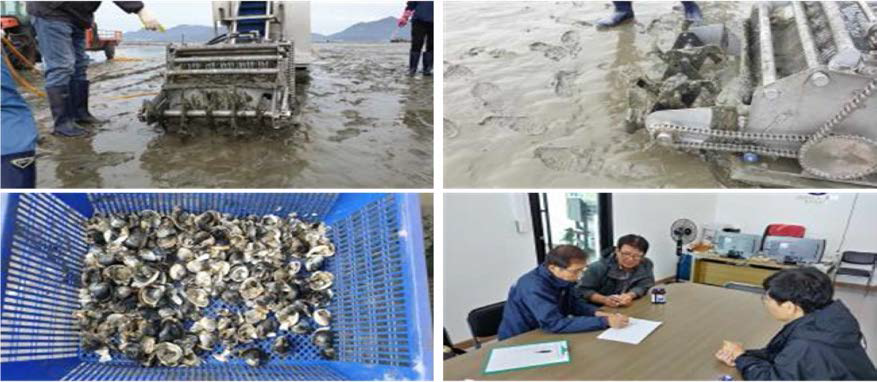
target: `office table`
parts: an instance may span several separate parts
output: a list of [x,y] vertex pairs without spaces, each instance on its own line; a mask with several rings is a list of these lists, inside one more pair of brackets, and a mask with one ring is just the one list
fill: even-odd
[[[692,269],[693,273],[692,279],[698,283],[722,286],[730,282],[743,283],[760,287],[764,279],[781,270],[801,267],[798,265],[791,265],[779,263],[771,260],[767,261],[754,259],[733,259],[709,253],[692,254],[694,262]],[[833,264],[808,264],[830,275],[834,268]]]
[[[638,345],[596,339],[601,332],[551,334],[538,329],[506,340],[485,345],[481,349],[444,361],[444,380],[478,379],[483,380],[717,380],[723,375],[732,375],[736,381],[742,379],[736,369],[726,366],[715,359],[714,354],[721,346],[724,339],[743,343],[745,348],[762,348],[781,327],[781,323],[771,318],[762,305],[760,295],[752,293],[693,283],[667,284],[667,304],[653,305],[647,296],[636,301],[629,307],[617,309],[603,308],[607,311],[616,311],[633,317],[661,321],[661,325]],[[483,366],[490,349],[498,346],[517,345],[563,339],[569,340],[571,362],[566,364],[486,375],[482,374]]]

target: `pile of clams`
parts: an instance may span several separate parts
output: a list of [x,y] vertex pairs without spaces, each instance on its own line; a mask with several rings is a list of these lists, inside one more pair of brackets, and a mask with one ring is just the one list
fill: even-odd
[[235,217],[212,210],[197,214],[176,208],[168,215],[151,210],[128,214],[97,214],[85,222],[86,240],[90,246],[81,276],[80,302],[82,309],[73,312],[82,333],[82,350],[100,355],[100,363],[119,357],[135,360],[144,366],[198,366],[209,354],[223,363],[237,357],[252,366],[259,366],[270,358],[261,345],[270,340],[270,351],[281,356],[294,351],[291,336],[307,336],[325,359],[336,359],[330,313],[327,307],[332,298],[333,274],[322,270],[326,259],[334,255],[335,248],[327,237],[325,223],[305,223],[293,213],[284,219],[275,215]]

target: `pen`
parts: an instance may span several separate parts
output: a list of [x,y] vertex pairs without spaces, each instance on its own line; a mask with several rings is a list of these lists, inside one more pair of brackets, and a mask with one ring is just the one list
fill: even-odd
[[551,350],[538,350],[540,351],[536,351],[536,353],[541,354],[547,353],[551,353],[553,351]]

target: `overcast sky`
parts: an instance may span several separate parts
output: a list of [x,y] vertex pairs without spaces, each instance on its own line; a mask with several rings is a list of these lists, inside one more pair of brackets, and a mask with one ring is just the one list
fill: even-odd
[[[404,9],[405,1],[351,1],[345,2],[317,0],[311,2],[311,20],[312,32],[328,35],[334,33],[339,32],[351,25],[360,22],[377,20],[389,16],[398,17]],[[146,6],[166,28],[183,24],[213,26],[211,1],[145,1]],[[136,14],[126,14],[109,1],[105,1],[96,13],[96,20],[100,29],[119,30],[124,32],[140,30],[142,27]]]

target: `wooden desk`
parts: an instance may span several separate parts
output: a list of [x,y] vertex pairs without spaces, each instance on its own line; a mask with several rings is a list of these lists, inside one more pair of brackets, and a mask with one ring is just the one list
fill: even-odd
[[729,282],[735,282],[761,286],[763,280],[779,270],[798,267],[794,265],[786,265],[770,261],[764,261],[740,259],[734,259],[706,254],[698,254],[694,256],[694,273],[693,280],[698,283],[722,286]]
[[[732,375],[737,380],[743,380],[736,369],[723,365],[713,355],[721,346],[724,339],[742,342],[746,348],[762,348],[781,327],[780,323],[769,316],[763,307],[759,295],[751,293],[691,283],[666,285],[668,304],[652,305],[648,298],[638,299],[631,307],[605,310],[622,312],[633,317],[661,321],[662,325],[638,345],[596,339],[601,331],[582,333],[552,334],[536,330],[500,342],[487,345],[478,350],[444,361],[444,380],[476,379],[481,380],[717,380],[724,374]],[[483,364],[491,348],[495,347],[563,339],[569,340],[572,363],[489,375],[482,375]]]

